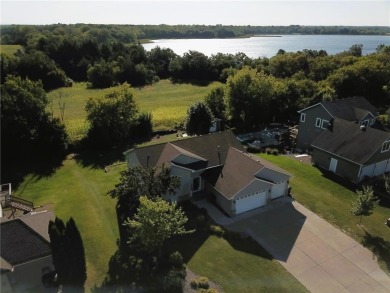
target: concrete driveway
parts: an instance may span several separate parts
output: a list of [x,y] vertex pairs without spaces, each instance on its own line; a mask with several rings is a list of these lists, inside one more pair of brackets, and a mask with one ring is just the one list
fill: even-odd
[[370,251],[342,232],[298,203],[287,197],[283,197],[275,200],[267,206],[237,216],[233,219],[226,216],[214,206],[206,201],[198,201],[196,204],[207,209],[211,217],[219,224],[230,230],[246,233],[250,235],[277,260],[310,291],[317,293],[360,292],[364,293],[371,292],[390,292],[390,278],[379,268],[374,255]]

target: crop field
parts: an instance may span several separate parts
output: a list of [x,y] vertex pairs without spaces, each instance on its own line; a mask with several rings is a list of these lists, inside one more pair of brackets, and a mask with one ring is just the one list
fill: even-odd
[[[200,86],[189,84],[175,84],[168,80],[162,80],[154,84],[139,88],[134,88],[134,96],[141,112],[152,112],[154,130],[164,130],[171,129],[176,125],[182,122],[186,115],[187,108],[192,104],[203,99],[209,92],[213,88],[221,84],[217,82],[212,83],[207,86]],[[114,89],[88,89],[87,83],[74,83],[73,87],[63,88],[52,91],[48,94],[50,103],[46,109],[56,117],[62,118],[60,105],[61,101],[65,104],[63,119],[70,137],[72,141],[81,139],[86,133],[88,129],[88,123],[86,119],[85,105],[89,98],[96,98],[104,95]]]
[[18,45],[0,45],[0,53],[4,54],[8,56],[12,56],[13,54],[17,52],[18,49],[22,49],[22,46]]

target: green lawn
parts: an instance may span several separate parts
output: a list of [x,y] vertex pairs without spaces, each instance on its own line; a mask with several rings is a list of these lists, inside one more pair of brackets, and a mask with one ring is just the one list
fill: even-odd
[[0,53],[4,54],[8,56],[10,56],[14,55],[17,51],[17,50],[22,49],[22,46],[18,45],[0,45]]
[[188,263],[188,267],[199,275],[206,276],[211,280],[219,284],[226,293],[247,292],[308,292],[305,288],[275,260],[271,259],[268,253],[263,250],[258,244],[250,240],[240,240],[239,247],[233,247],[232,244],[223,238],[212,235],[208,238],[190,260]]
[[55,215],[66,221],[69,217],[73,217],[80,231],[84,244],[87,262],[87,270],[88,278],[86,284],[87,292],[93,285],[98,284],[103,280],[108,268],[108,262],[110,258],[116,251],[116,241],[119,237],[115,209],[115,201],[105,194],[110,188],[111,190],[119,178],[119,172],[125,168],[125,164],[110,168],[109,172],[105,173],[103,168],[95,168],[84,166],[75,159],[66,159],[63,164],[52,176],[39,178],[35,176],[28,176],[15,192],[15,195],[34,202],[34,206],[38,206],[47,203],[53,203]]
[[[202,100],[210,91],[214,87],[221,83],[215,82],[207,86],[200,86],[188,84],[175,84],[168,80],[162,80],[154,84],[140,88],[134,88],[134,94],[141,112],[152,112],[154,130],[161,130],[172,129],[175,125],[180,123],[184,120],[186,113],[188,107],[195,102]],[[73,87],[63,88],[51,91],[48,95],[51,103],[46,109],[55,116],[60,117],[59,99],[60,95],[65,103],[64,120],[67,130],[72,140],[77,140],[82,138],[87,133],[88,125],[86,118],[85,106],[88,99],[102,96],[113,89],[87,89],[87,83],[74,83]]]
[[390,229],[384,224],[390,215],[390,208],[383,206],[377,207],[372,215],[368,217],[363,217],[362,223],[363,227],[358,226],[359,218],[352,215],[350,211],[351,204],[356,193],[323,176],[322,172],[318,169],[285,156],[277,156],[261,154],[261,157],[274,163],[287,171],[293,175],[290,181],[294,198],[312,211],[336,226],[373,251],[381,259],[380,263],[383,269],[390,273]]

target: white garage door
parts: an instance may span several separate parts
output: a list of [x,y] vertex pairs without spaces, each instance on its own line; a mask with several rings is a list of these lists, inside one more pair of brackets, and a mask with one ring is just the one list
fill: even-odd
[[236,207],[236,214],[238,214],[257,208],[262,206],[266,204],[267,198],[266,191],[259,193],[238,199],[237,199],[235,203]]
[[271,193],[271,199],[273,199],[286,195],[286,182],[282,182],[284,183],[275,184],[272,186]]

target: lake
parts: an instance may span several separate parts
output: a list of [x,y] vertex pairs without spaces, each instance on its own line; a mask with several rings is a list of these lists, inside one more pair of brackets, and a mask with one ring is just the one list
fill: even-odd
[[161,48],[171,48],[176,54],[181,55],[191,50],[201,52],[208,56],[214,55],[218,53],[231,54],[235,54],[241,51],[251,58],[266,57],[270,58],[275,55],[280,48],[288,52],[292,52],[301,51],[305,49],[320,50],[325,50],[329,54],[336,54],[349,49],[353,44],[363,44],[363,55],[375,52],[377,46],[381,44],[390,45],[390,36],[337,35],[282,35],[280,36],[256,36],[248,38],[224,39],[167,39],[155,40],[151,43],[143,44],[144,48],[148,51],[157,46]]

